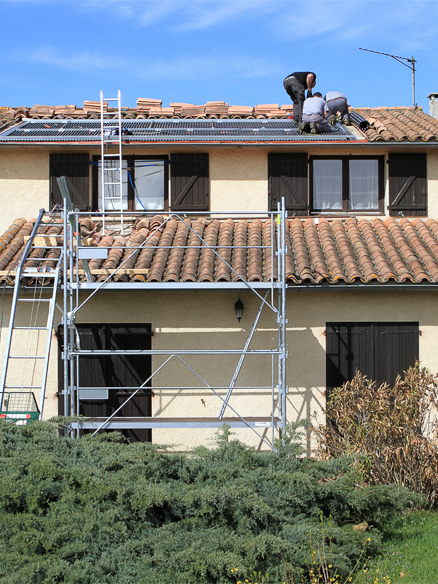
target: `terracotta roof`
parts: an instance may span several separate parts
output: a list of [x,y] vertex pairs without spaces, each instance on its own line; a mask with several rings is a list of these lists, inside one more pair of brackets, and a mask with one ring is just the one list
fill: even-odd
[[[251,282],[262,282],[276,276],[276,260],[272,264],[271,246],[271,221],[266,219],[208,219],[204,217],[181,220],[176,218],[157,215],[149,218],[143,217],[131,225],[131,232],[123,237],[118,232],[102,235],[101,226],[88,218],[81,219],[81,234],[86,245],[110,248],[106,260],[94,259],[89,261],[89,267],[95,281],[104,281],[110,272],[127,260],[120,271],[110,279],[116,282],[235,282],[242,278]],[[380,218],[370,220],[353,218],[339,219],[305,219],[295,218],[287,221],[286,242],[288,249],[286,261],[287,280],[291,283],[397,283],[438,283],[438,224],[435,220]],[[0,239],[0,281],[12,282],[14,269],[26,239],[32,229],[32,221],[18,219]],[[35,249],[24,268],[40,266],[44,269],[51,267],[60,249]],[[44,226],[40,231],[47,239],[62,232],[62,223]],[[84,267],[80,262],[81,279],[85,280]]]
[[355,111],[370,123],[370,128],[364,132],[368,140],[373,142],[378,141],[422,141],[426,142],[437,139],[438,135],[438,120],[424,113],[421,108],[405,107],[394,107],[390,108],[380,107],[378,108],[356,108]]
[[[126,107],[121,110],[123,119],[192,118],[225,119],[286,119],[292,115],[294,105],[263,104],[252,106],[230,105],[223,101],[210,101],[203,105],[198,105],[176,102],[171,102],[169,107],[162,107],[162,100],[147,98],[138,98],[136,107]],[[389,107],[367,108],[350,108],[370,122],[370,128],[363,133],[370,142],[412,141],[421,142],[437,141],[438,137],[438,121],[423,112],[421,107],[415,109],[411,107]],[[98,119],[100,115],[100,101],[84,101],[82,109],[72,105],[55,106],[45,105],[35,105],[31,108],[23,107],[4,109],[0,112],[0,129],[4,129],[24,118],[37,119]],[[116,116],[118,111],[105,103],[104,110],[108,118]]]

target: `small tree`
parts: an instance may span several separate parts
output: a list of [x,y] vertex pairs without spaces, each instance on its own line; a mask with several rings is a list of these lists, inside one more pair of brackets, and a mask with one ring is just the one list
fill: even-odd
[[367,481],[377,484],[398,484],[426,495],[431,506],[438,501],[438,480],[437,476],[438,462],[438,378],[417,364],[404,373],[404,377],[398,376],[393,387],[385,384],[379,386],[358,372],[354,378],[332,392],[325,412],[327,421],[326,425],[317,427],[316,431],[319,445],[318,456],[325,459],[346,454],[364,455],[363,467]]

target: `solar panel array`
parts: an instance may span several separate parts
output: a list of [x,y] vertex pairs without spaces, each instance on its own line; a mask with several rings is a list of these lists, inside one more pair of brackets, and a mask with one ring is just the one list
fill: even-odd
[[[333,140],[356,140],[355,136],[346,128],[337,124],[330,133],[318,134],[299,134],[297,125],[291,120],[255,119],[137,119],[133,120],[122,120],[123,142],[267,142]],[[101,142],[101,120],[52,120],[47,120],[28,120],[0,134],[0,142]],[[116,120],[104,120],[104,131],[109,135],[117,136],[118,130],[114,128]]]

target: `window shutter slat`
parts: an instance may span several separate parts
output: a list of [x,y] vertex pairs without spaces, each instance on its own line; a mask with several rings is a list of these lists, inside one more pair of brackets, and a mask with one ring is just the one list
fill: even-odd
[[402,374],[419,359],[419,322],[351,322],[347,323],[327,322],[326,327],[327,338],[326,361],[326,383],[328,399],[333,389],[340,386],[346,381],[353,378],[357,370],[379,384],[386,382],[393,385],[398,374]]
[[50,206],[52,207],[57,204],[63,204],[62,196],[56,179],[62,176],[66,176],[73,188],[70,188],[70,195],[72,199],[73,207],[85,212],[89,207],[89,158],[88,154],[50,154]]
[[422,153],[418,154],[400,154],[389,154],[389,205],[390,215],[397,216],[401,211],[404,215],[415,216],[427,215],[427,155]]
[[170,165],[171,169],[171,197],[172,203],[170,208],[174,211],[209,211],[209,159],[208,154],[191,154],[175,154],[171,155]]
[[277,204],[284,196],[286,203],[286,209],[292,211],[297,215],[308,215],[308,161],[307,154],[297,154],[269,153],[268,158],[269,190],[269,208],[273,211],[277,210]]

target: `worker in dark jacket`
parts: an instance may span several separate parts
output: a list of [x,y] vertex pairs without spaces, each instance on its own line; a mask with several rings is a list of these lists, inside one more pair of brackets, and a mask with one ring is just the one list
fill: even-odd
[[283,85],[294,104],[294,108],[293,115],[294,120],[298,125],[302,120],[302,109],[305,98],[305,91],[307,88],[307,97],[312,97],[312,89],[316,84],[316,74],[312,72],[294,72],[284,79]]

